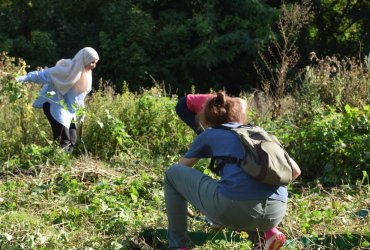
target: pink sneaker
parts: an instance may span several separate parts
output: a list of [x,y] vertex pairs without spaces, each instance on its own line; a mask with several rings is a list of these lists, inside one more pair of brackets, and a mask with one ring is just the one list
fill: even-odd
[[285,244],[286,238],[284,234],[282,232],[278,231],[277,232],[273,234],[270,238],[266,239],[263,249],[264,250],[278,250]]

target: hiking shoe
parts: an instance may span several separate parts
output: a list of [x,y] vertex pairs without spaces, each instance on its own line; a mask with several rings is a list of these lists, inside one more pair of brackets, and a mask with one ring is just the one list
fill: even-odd
[[64,149],[65,153],[70,154],[72,154],[74,149],[72,148],[74,147],[69,146],[65,148]]
[[278,231],[276,233],[266,240],[264,245],[263,250],[278,250],[285,244],[286,238],[284,234],[282,232]]
[[63,150],[64,148],[65,153],[70,154],[72,154],[74,149],[73,145],[72,144],[68,144],[65,146],[62,145]]

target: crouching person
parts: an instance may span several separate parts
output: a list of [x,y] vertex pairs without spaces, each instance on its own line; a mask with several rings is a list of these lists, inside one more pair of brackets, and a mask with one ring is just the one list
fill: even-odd
[[[246,119],[245,107],[238,99],[229,97],[223,92],[219,92],[213,97],[207,100],[200,115],[202,121],[207,129],[196,137],[188,150],[178,163],[166,170],[164,180],[164,190],[168,222],[168,241],[170,249],[187,249],[192,247],[192,243],[188,235],[187,226],[187,202],[191,204],[213,222],[233,230],[252,232],[259,231],[264,237],[263,249],[279,249],[285,242],[285,235],[276,228],[282,220],[286,212],[288,194],[286,186],[274,186],[257,181],[250,176],[234,163],[226,163],[219,172],[220,180],[214,179],[192,168],[201,158],[210,158],[215,155],[243,159],[244,149],[237,135],[231,131],[211,128],[224,124],[231,126],[240,126]],[[293,175],[294,180],[300,173],[298,166]]]

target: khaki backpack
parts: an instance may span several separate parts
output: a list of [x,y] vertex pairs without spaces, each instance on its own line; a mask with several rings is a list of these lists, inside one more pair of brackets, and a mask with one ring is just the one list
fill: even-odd
[[[239,159],[231,157],[217,156],[212,157],[209,167],[213,172],[218,173],[221,168],[227,163],[235,163],[251,176],[261,182],[273,185],[286,185],[292,181],[292,174],[293,172],[292,167],[293,163],[291,158],[276,137],[258,126],[248,125],[243,125],[236,127],[232,127],[222,125],[214,128],[215,129],[223,129],[233,131],[238,135],[245,149],[245,155],[244,159]],[[213,166],[217,160],[217,167]]]

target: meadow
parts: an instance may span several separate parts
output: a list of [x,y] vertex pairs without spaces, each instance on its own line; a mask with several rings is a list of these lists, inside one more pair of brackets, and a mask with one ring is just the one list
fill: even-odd
[[[128,84],[118,93],[102,80],[86,101],[86,118],[84,122],[82,138],[73,154],[67,154],[53,142],[49,125],[42,112],[31,106],[41,86],[15,82],[14,78],[25,73],[26,65],[24,61],[1,54],[0,66],[0,249],[165,249],[166,241],[164,235],[167,223],[163,192],[163,173],[166,168],[177,162],[196,135],[176,116],[174,109],[179,95],[154,82],[154,87],[131,93]],[[287,213],[279,229],[285,232],[288,240],[283,249],[370,249],[370,184],[369,180],[370,158],[370,73],[361,61],[336,61],[333,57],[330,63],[336,63],[337,70],[334,76],[324,61],[315,67],[308,67],[299,87],[278,101],[282,104],[279,117],[272,119],[271,108],[274,100],[259,92],[239,93],[249,104],[249,122],[262,126],[279,138],[302,169],[302,176],[288,187],[290,194]],[[252,245],[247,232],[236,232],[225,229],[214,229],[202,221],[189,218],[189,229],[199,249],[251,249]],[[207,173],[208,160],[202,160],[195,167]]]

